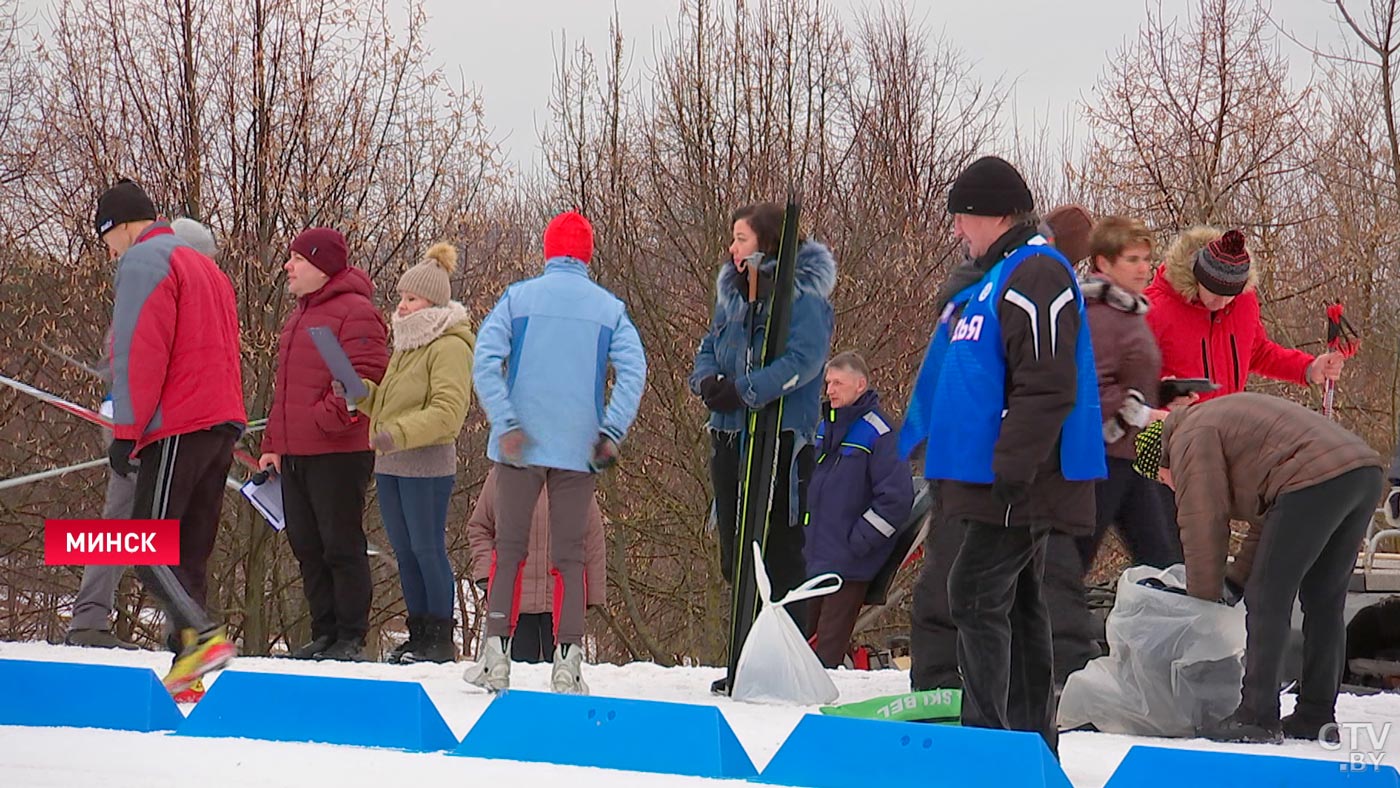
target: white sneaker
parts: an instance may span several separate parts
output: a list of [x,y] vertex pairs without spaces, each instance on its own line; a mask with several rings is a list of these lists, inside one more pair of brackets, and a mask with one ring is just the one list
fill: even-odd
[[588,687],[581,677],[582,650],[578,645],[562,644],[555,647],[553,658],[553,667],[551,677],[551,691],[562,694],[589,695]]
[[478,661],[466,669],[463,675],[464,681],[492,692],[499,692],[509,688],[511,663],[509,657],[509,639],[504,637],[485,637]]

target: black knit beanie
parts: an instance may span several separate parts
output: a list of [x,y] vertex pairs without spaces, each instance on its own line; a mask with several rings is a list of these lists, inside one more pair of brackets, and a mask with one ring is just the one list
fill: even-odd
[[948,213],[1003,217],[1031,212],[1035,205],[1028,186],[1017,170],[1003,159],[993,156],[986,156],[974,161],[955,179],[949,192]]
[[141,187],[129,179],[123,178],[102,194],[98,200],[95,218],[95,226],[99,239],[117,225],[129,222],[145,220],[153,220],[157,218],[154,204]]

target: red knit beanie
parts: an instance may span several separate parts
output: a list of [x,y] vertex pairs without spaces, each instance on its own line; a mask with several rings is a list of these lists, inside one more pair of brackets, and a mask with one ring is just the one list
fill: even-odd
[[316,227],[302,231],[291,243],[290,250],[300,255],[326,275],[333,276],[343,270],[346,266],[348,253],[345,239],[340,232],[332,228]]
[[587,219],[575,211],[567,211],[556,216],[549,224],[545,231],[543,239],[545,260],[560,257],[571,257],[590,264],[594,248],[594,239],[592,227]]

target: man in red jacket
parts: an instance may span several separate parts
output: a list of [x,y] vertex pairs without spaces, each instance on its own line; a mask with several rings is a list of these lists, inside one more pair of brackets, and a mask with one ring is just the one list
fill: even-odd
[[314,346],[309,327],[330,327],[360,376],[379,383],[388,365],[387,325],[370,300],[374,289],[367,273],[347,265],[347,247],[343,235],[332,228],[310,228],[293,239],[286,264],[289,292],[299,300],[280,333],[273,400],[264,436],[260,466],[280,473],[287,537],[299,564],[311,616],[311,642],[293,651],[292,657],[362,661],[373,589],[362,522],[365,495],[375,458],[369,447],[369,419],[350,409],[346,401],[332,390],[332,375]]
[[1220,390],[1200,396],[1203,400],[1244,390],[1251,372],[1297,384],[1317,384],[1340,377],[1345,358],[1334,351],[1316,357],[1301,351],[1283,348],[1269,339],[1262,322],[1255,287],[1257,280],[1243,236],[1237,229],[1224,233],[1209,227],[1193,227],[1180,235],[1169,250],[1152,283],[1143,291],[1151,306],[1146,318],[1162,354],[1162,377],[1208,378],[1221,386]]
[[[110,466],[121,475],[137,474],[133,518],[179,520],[181,564],[172,571],[166,567],[137,567],[145,586],[158,597],[176,634],[176,659],[164,682],[171,693],[180,693],[232,659],[236,649],[203,610],[209,557],[215,540],[233,445],[247,424],[242,397],[239,330],[235,295],[230,280],[210,259],[176,237],[167,223],[157,222],[154,204],[137,184],[123,179],[99,197],[95,219],[96,231],[117,263],[110,355],[114,437],[109,449]],[[139,469],[131,464],[133,454],[139,459]]]

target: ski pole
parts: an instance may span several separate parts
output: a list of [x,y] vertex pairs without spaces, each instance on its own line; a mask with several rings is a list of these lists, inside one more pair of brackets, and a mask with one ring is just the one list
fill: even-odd
[[99,379],[106,380],[107,375],[94,367],[79,360],[52,347],[43,341],[39,341],[38,344],[42,349],[84,372]]
[[[75,368],[106,382],[106,374],[99,370],[83,362],[52,347],[45,342],[39,341],[38,345],[47,352],[66,362]],[[249,421],[245,429],[246,433],[256,433],[266,428],[267,417],[253,419]]]
[[[0,383],[11,388],[34,397],[39,400],[53,405],[88,422],[110,429],[114,426],[112,422],[95,412],[60,397],[3,375],[0,375]],[[248,453],[236,448],[232,453],[235,460],[255,472],[259,470],[257,460]],[[265,418],[257,429],[265,427]]]
[[0,383],[13,389],[55,406],[71,414],[90,422],[110,429],[113,425],[111,421],[104,418],[96,412],[50,393],[0,374]]
[[64,467],[57,468],[0,481],[0,490],[10,489],[77,471],[104,466],[110,461],[105,458],[98,459]]
[[[1345,358],[1353,357],[1359,348],[1360,341],[1355,331],[1344,316],[1344,306],[1341,301],[1326,306],[1327,328],[1327,337],[1326,344],[1329,351],[1339,353]],[[1332,419],[1336,385],[1335,380],[1327,379],[1324,385],[1324,394],[1322,411],[1325,416]]]

